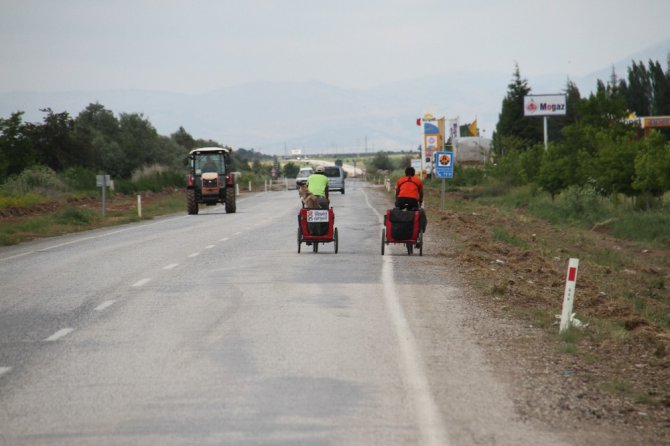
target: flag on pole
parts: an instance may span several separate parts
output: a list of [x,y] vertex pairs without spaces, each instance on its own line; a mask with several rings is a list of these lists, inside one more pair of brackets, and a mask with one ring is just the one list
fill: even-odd
[[471,136],[478,136],[479,134],[477,124],[477,118],[468,126],[468,130]]
[[457,116],[457,118],[449,120],[449,135],[453,144],[453,141],[459,138],[460,138],[460,132],[459,119]]

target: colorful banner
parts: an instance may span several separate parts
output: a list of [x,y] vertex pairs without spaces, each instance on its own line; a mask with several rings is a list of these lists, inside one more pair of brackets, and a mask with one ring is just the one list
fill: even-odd
[[460,138],[460,133],[459,118],[454,118],[456,119],[450,119],[449,122],[449,135],[453,144],[454,140]]

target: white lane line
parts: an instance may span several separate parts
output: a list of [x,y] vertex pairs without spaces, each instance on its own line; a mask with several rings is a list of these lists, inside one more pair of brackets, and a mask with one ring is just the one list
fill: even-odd
[[144,224],[119,230],[104,233],[100,235],[83,237],[67,242],[57,244],[45,247],[38,250],[34,250],[25,252],[2,258],[0,258],[0,261],[8,260],[39,252],[43,252],[77,243],[107,237],[113,235],[151,226],[171,221],[189,217],[187,216],[178,216],[180,217],[169,218],[156,222]]
[[174,268],[178,266],[178,263],[172,263],[174,264],[170,264],[163,267],[164,270],[169,270]]
[[197,252],[195,253],[189,254],[188,257],[191,258],[196,257],[201,253]]
[[[424,369],[423,362],[414,337],[401,305],[395,289],[395,284],[393,276],[393,262],[392,257],[383,257],[382,272],[382,281],[385,301],[397,336],[401,357],[401,362],[408,386],[407,393],[408,399],[414,402],[418,426],[422,437],[421,445],[440,446],[449,446],[448,434],[442,419],[440,411],[433,397]],[[380,223],[384,222],[383,217],[370,203],[367,195],[364,191],[366,203],[378,217]]]
[[132,285],[132,287],[140,287],[146,284],[152,280],[151,278],[143,278]]
[[44,341],[51,342],[55,341],[69,334],[75,330],[72,328],[64,328],[60,330],[59,330],[46,339],[44,339]]
[[4,374],[9,372],[12,368],[10,367],[0,367],[0,376],[2,376]]
[[227,237],[225,237],[223,238],[218,241],[223,242],[224,242],[230,239]]
[[211,249],[215,247],[215,245],[208,245],[204,248],[207,249]]
[[428,446],[448,446],[449,444],[447,432],[442,419],[440,411],[433,397],[428,380],[425,373],[422,359],[414,337],[396,292],[393,274],[393,265],[391,257],[384,257],[382,268],[382,281],[387,308],[397,335],[398,344],[400,348],[402,366],[408,386],[408,399],[414,402],[418,426],[422,437],[420,444]]
[[102,311],[114,304],[117,301],[113,300],[109,300],[105,301],[95,308],[95,311]]

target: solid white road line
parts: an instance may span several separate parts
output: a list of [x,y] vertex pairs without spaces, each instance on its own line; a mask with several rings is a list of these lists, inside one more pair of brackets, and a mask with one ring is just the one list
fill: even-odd
[[382,280],[386,305],[396,332],[401,355],[401,360],[408,387],[408,399],[413,400],[418,423],[422,438],[421,445],[432,446],[449,446],[447,433],[438,407],[433,398],[429,383],[425,373],[421,356],[414,337],[396,292],[393,274],[393,263],[391,257],[383,257],[382,274]]
[[178,263],[172,263],[174,264],[170,264],[163,267],[164,270],[169,270],[174,268],[178,266]]
[[74,331],[74,328],[64,328],[60,330],[59,330],[46,339],[43,340],[49,342],[55,341],[69,334]]
[[114,304],[117,301],[113,300],[109,300],[102,303],[94,309],[96,310],[94,311],[102,311]]
[[215,247],[215,245],[208,245],[204,248],[207,249],[211,249]]
[[[421,434],[422,440],[420,444],[430,446],[449,446],[448,434],[442,419],[440,411],[434,399],[425,373],[422,359],[414,337],[395,289],[395,283],[393,275],[393,258],[387,255],[383,258],[382,271],[382,281],[387,308],[397,336],[401,357],[401,363],[408,387],[407,391],[409,400],[413,401],[417,419],[417,423]],[[366,203],[378,217],[380,223],[384,222],[383,217],[370,203],[364,191]]]
[[45,247],[38,250],[28,251],[16,254],[8,257],[0,258],[0,261],[8,260],[39,252],[49,251],[49,250],[85,241],[92,240],[109,236],[155,225],[160,224],[174,220],[183,218],[187,218],[187,216],[179,216],[172,218],[167,218],[157,222],[150,223],[129,227],[122,229],[105,233],[100,235],[81,237],[71,241],[57,244]]
[[9,372],[12,368],[10,367],[0,367],[0,376],[2,376],[4,374]]
[[152,280],[151,278],[143,278],[132,285],[132,287],[140,287],[146,284]]
[[192,258],[196,257],[201,253],[197,252],[195,253],[190,254],[186,257]]

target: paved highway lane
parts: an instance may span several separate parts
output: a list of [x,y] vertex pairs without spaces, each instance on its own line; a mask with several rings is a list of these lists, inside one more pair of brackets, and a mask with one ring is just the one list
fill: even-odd
[[382,193],[355,181],[348,181],[346,195],[332,194],[340,240],[338,255],[331,244],[321,245],[318,255],[304,248],[298,255],[296,235],[299,204],[296,191],[270,192],[240,199],[237,214],[225,214],[221,207],[204,208],[198,216],[177,215],[142,223],[72,235],[0,249],[0,445],[230,444],[235,445],[385,445],[562,444],[516,420],[509,398],[493,376],[468,330],[462,296],[437,273],[442,267],[427,244],[423,257],[408,257],[403,246],[390,245],[385,256],[380,255],[381,214],[388,204]]
[[351,182],[346,195],[334,194],[332,201],[340,234],[340,253],[334,254],[332,244],[322,245],[319,253],[297,253],[296,236],[298,201],[295,191],[267,193],[240,200],[237,214],[224,214],[221,207],[208,208],[199,216],[174,216],[149,222],[37,242],[0,250],[0,440],[10,444],[414,444],[420,439],[444,445],[442,426],[420,370],[403,368],[405,354],[416,355],[412,345],[399,345],[394,322],[404,324],[403,316],[385,304],[391,264],[379,255],[379,220],[359,186]]

